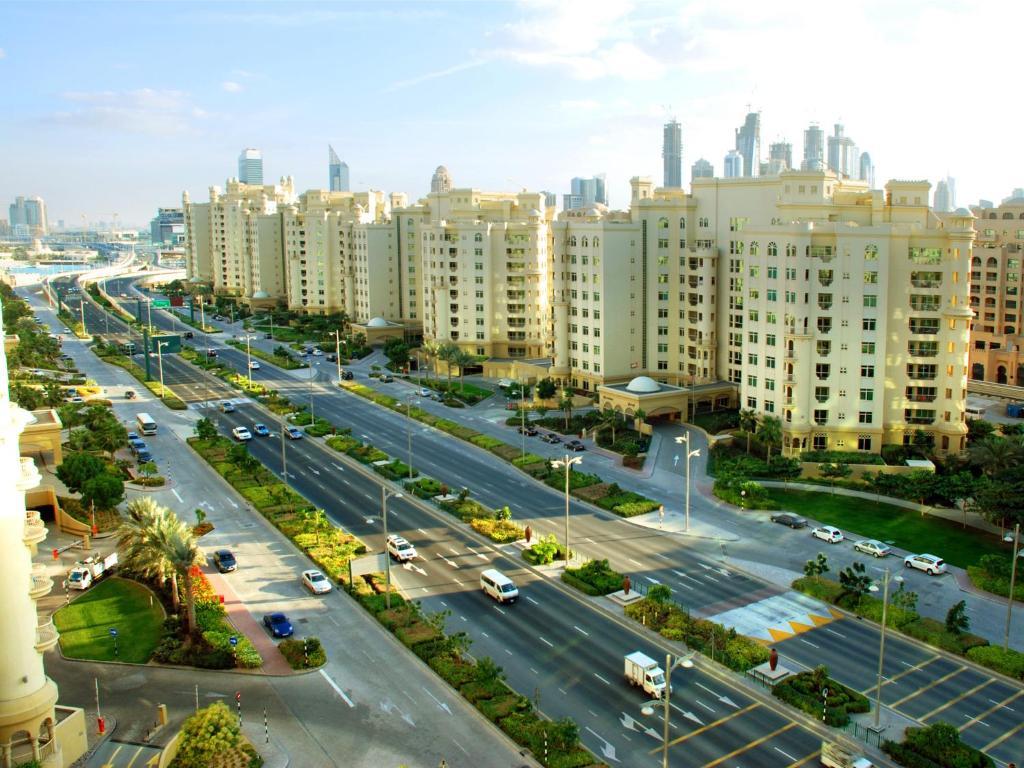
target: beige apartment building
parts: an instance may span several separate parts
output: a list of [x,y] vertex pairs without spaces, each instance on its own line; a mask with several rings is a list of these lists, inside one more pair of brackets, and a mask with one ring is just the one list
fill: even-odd
[[[377,318],[422,330],[425,339],[452,342],[489,361],[484,370],[534,378],[545,374],[572,388],[606,397],[611,406],[635,411],[651,384],[627,386],[639,376],[660,383],[657,417],[678,418],[694,401],[731,403],[782,419],[786,452],[820,449],[878,451],[884,443],[909,441],[918,428],[932,434],[939,451],[963,449],[974,219],[967,211],[939,215],[928,208],[928,182],[893,181],[880,191],[824,171],[789,171],[776,176],[694,180],[692,191],[655,188],[650,178],[632,178],[629,211],[610,211],[602,206],[568,211],[555,218],[539,193],[491,193],[469,188],[440,188],[411,206],[397,195],[385,206],[381,194],[308,192],[281,210],[285,274],[280,294],[292,309],[310,312],[342,310],[362,324]],[[189,272],[202,278],[202,252],[197,247]]]
[[1024,335],[1021,319],[1021,264],[1024,257],[1024,198],[1010,198],[995,208],[974,208],[977,236],[971,265],[970,305],[974,312],[970,356],[970,378],[994,383],[1024,386],[1024,355],[1021,351]]

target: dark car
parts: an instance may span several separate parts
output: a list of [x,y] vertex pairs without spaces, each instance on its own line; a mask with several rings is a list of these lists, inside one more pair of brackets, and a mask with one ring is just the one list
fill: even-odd
[[140,438],[138,433],[134,431],[128,431],[127,434],[127,440],[130,441],[135,440],[139,440]]
[[354,372],[347,370],[342,370],[342,380],[354,380]]
[[259,423],[255,423],[253,429],[253,434],[260,436],[269,436],[270,432],[266,425]]
[[146,443],[136,435],[135,437],[128,440],[129,446],[132,452],[138,454],[139,452],[147,449]]
[[237,561],[231,550],[219,550],[214,552],[213,561],[215,565],[221,573],[231,572],[237,570]]
[[264,333],[263,338],[266,339],[272,339],[273,337],[273,335],[272,334],[268,332],[269,333]]
[[541,436],[541,440],[547,443],[552,444],[557,444],[562,442],[561,437],[554,433],[546,433]]
[[326,355],[326,361],[331,362],[337,362],[337,358],[336,354],[332,353],[330,353]]
[[537,436],[538,432],[537,428],[532,426],[519,426],[516,431],[521,434],[525,434],[529,436]]
[[139,463],[148,463],[154,461],[153,457],[149,450],[144,448],[144,449],[138,451],[136,455]]
[[303,439],[303,432],[299,429],[295,427],[288,427],[286,430],[286,434],[289,439],[294,440]]
[[382,373],[379,378],[380,383],[390,383],[394,381],[394,377],[386,373]]
[[126,390],[125,393],[125,398],[130,400],[136,398],[136,393],[132,390]]
[[208,358],[216,358],[217,356],[217,351],[213,349],[211,349],[206,352]]
[[785,513],[771,515],[771,521],[777,523],[782,524],[794,529],[802,528],[806,526],[806,520],[796,515]]
[[576,439],[572,439],[565,442],[565,446],[570,450],[577,452],[586,450],[584,444],[580,440]]
[[190,331],[186,331],[182,336],[186,339],[193,339],[194,337],[194,332]]
[[263,616],[263,624],[271,633],[273,637],[287,638],[293,635],[293,627],[285,614],[279,612],[277,613],[267,614]]

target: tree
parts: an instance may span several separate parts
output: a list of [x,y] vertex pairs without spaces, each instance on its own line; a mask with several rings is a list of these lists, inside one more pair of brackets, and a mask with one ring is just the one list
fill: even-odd
[[958,636],[968,631],[970,627],[970,618],[967,616],[965,600],[961,600],[952,606],[947,613],[945,620],[945,626],[948,632]]
[[926,470],[916,470],[901,477],[908,492],[913,498],[917,499],[922,506],[921,514],[924,515],[924,506],[927,498],[935,492],[938,484],[938,479],[934,472]]
[[969,419],[967,423],[968,431],[967,436],[968,444],[971,445],[992,436],[996,430],[996,425],[983,419]]
[[31,411],[36,410],[42,407],[43,398],[40,390],[34,387],[27,386],[19,382],[12,382],[10,386],[10,398],[25,410]]
[[451,392],[451,386],[452,370],[455,358],[461,350],[455,343],[449,341],[441,345],[437,352],[437,359],[446,363],[447,385],[447,391]]
[[559,406],[565,413],[565,430],[568,434],[570,427],[570,422],[572,417],[573,403],[573,397],[571,391],[565,388],[562,393]]
[[537,396],[542,399],[546,400],[555,396],[557,388],[553,380],[549,377],[545,377],[537,383]]
[[665,604],[671,601],[671,588],[664,584],[655,584],[650,587],[648,591],[647,596],[651,601],[660,604]]
[[850,566],[844,569],[839,574],[839,582],[842,588],[842,595],[853,597],[853,605],[858,605],[867,594],[872,583],[871,579],[866,574],[866,569],[862,562],[855,562]]
[[891,596],[890,601],[893,607],[911,613],[916,612],[918,600],[918,593],[905,589],[905,582],[900,582],[899,589]]
[[127,438],[127,429],[116,420],[108,420],[94,426],[89,433],[92,437],[92,442],[95,448],[106,452],[112,458],[116,450],[126,444]]
[[183,581],[186,600],[187,622],[190,633],[194,635],[198,633],[199,629],[196,619],[195,604],[192,581],[193,577],[193,568],[204,560],[193,533],[179,520],[175,517],[176,524],[171,527],[163,546],[164,554],[169,565]]
[[501,666],[497,665],[491,657],[486,656],[477,661],[476,672],[476,677],[478,681],[485,683],[496,683],[504,679],[505,675]]
[[756,412],[751,409],[744,409],[739,412],[738,416],[740,429],[746,433],[746,451],[749,455],[751,446],[751,439],[758,426],[758,420]]
[[826,556],[820,552],[815,559],[809,560],[805,564],[803,571],[808,578],[813,578],[820,583],[820,577],[830,570]]
[[106,464],[100,457],[84,452],[78,451],[66,455],[63,462],[57,467],[56,473],[58,477],[71,492],[80,492],[84,483],[89,479],[106,471]]
[[601,413],[601,421],[598,425],[598,430],[610,429],[611,433],[611,441],[614,446],[616,439],[616,429],[620,421],[620,415],[613,409],[606,407]]
[[988,477],[994,477],[1007,469],[1020,459],[1020,450],[1010,440],[992,435],[971,446],[969,452],[971,463],[980,469]]
[[787,483],[792,480],[798,479],[802,474],[803,469],[800,460],[794,457],[787,457],[776,454],[768,463],[769,470],[772,476],[782,479]]
[[230,448],[228,452],[228,460],[239,468],[245,471],[253,471],[259,464],[259,460],[250,453],[247,446],[243,443],[237,443]]
[[934,447],[934,435],[922,429],[916,429],[913,434],[912,439],[912,446],[918,450],[922,456],[926,456],[931,453]]
[[476,360],[475,356],[464,350],[459,349],[452,357],[452,363],[458,367],[460,380],[460,392],[464,392],[464,377],[466,368],[473,364]]
[[171,580],[171,597],[174,610],[178,610],[180,596],[177,584],[177,575],[167,560],[164,549],[164,543],[174,525],[173,514],[169,509],[160,505],[150,496],[141,496],[133,499],[126,507],[126,515],[118,530],[118,543],[124,565],[148,578],[156,579],[162,585]]
[[88,479],[82,485],[81,492],[82,502],[92,504],[101,509],[111,510],[124,499],[124,483],[122,479],[104,471]]
[[438,342],[434,340],[428,340],[423,342],[420,348],[421,355],[427,359],[431,364],[427,371],[427,378],[429,379],[431,369],[433,370],[435,381],[437,378],[437,373],[435,363],[440,346]]
[[642,408],[638,408],[634,415],[635,420],[640,423],[644,423],[647,417],[647,413]]
[[409,362],[409,347],[401,339],[395,338],[391,338],[386,341],[384,347],[384,352],[396,370],[402,368]]
[[187,719],[183,725],[175,765],[181,768],[202,768],[214,764],[216,760],[233,750],[240,742],[238,719],[224,702],[218,701],[198,711]]
[[757,429],[757,435],[766,446],[767,452],[767,460],[770,461],[771,457],[771,450],[773,445],[781,444],[782,436],[782,423],[778,416],[765,415]]
[[196,437],[202,440],[210,440],[217,437],[217,430],[213,422],[208,418],[205,417],[198,420],[195,425],[194,430]]
[[144,462],[138,465],[138,471],[146,477],[151,477],[157,473],[158,468],[155,462],[150,461],[148,462]]
[[967,502],[972,496],[977,482],[971,473],[962,471],[955,474],[947,475],[939,477],[937,492],[947,500],[959,506],[963,516],[963,527],[967,527]]
[[835,480],[844,479],[848,477],[852,474],[852,470],[848,464],[841,462],[833,462],[831,463],[824,463],[819,466],[819,470],[822,476],[829,480],[831,485],[833,494],[835,490]]

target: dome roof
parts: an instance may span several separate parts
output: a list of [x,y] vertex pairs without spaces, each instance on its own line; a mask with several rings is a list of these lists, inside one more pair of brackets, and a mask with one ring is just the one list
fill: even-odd
[[435,170],[435,174],[440,175],[446,175],[449,173],[447,168],[443,165],[439,165]]
[[253,299],[266,299],[270,298],[268,292],[264,290],[259,290],[253,293]]
[[528,212],[528,216],[531,217],[539,217],[542,215],[540,211],[538,209],[534,208]]
[[632,379],[626,387],[627,391],[640,394],[655,393],[660,390],[660,384],[651,378],[646,376],[639,376]]
[[367,323],[367,327],[376,328],[380,328],[387,327],[390,323],[385,319],[379,316],[373,318]]
[[963,207],[958,207],[954,212],[955,215],[960,216],[972,216],[971,212],[967,209]]

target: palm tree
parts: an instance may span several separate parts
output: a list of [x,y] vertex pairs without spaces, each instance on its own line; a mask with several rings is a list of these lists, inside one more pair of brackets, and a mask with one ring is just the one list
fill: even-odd
[[459,349],[453,356],[452,363],[459,368],[460,386],[460,392],[464,392],[464,377],[465,369],[476,361],[475,356],[463,350]]
[[639,424],[645,423],[647,417],[647,413],[642,408],[638,408],[634,415],[634,417]]
[[749,455],[751,446],[751,439],[758,426],[758,420],[756,412],[751,409],[744,409],[739,412],[738,416],[740,429],[746,432],[747,442],[746,451]]
[[995,476],[1012,466],[1018,461],[1021,455],[1021,443],[991,435],[970,447],[970,460],[972,464],[981,468],[984,474],[989,477]]
[[598,430],[610,429],[612,438],[612,445],[616,440],[616,430],[620,421],[620,416],[614,409],[606,407],[602,412],[602,420],[598,426]]
[[459,354],[460,350],[457,345],[450,341],[440,345],[437,351],[437,359],[445,362],[447,371],[447,391],[450,392],[451,388],[451,374],[455,356]]
[[193,569],[202,562],[202,555],[195,538],[191,531],[176,517],[177,525],[173,527],[164,543],[163,550],[168,564],[183,580],[186,599],[187,623],[190,634],[197,634],[198,630],[195,608],[195,600],[192,589]]
[[757,436],[765,443],[767,450],[767,461],[770,461],[771,449],[773,445],[781,443],[782,435],[782,424],[780,419],[776,416],[766,415],[762,420],[760,425],[757,430]]
[[[437,378],[437,374],[436,367],[432,364],[437,360],[440,344],[434,340],[424,341],[421,347],[421,352],[431,363],[431,369],[433,369],[435,381]],[[427,372],[429,379],[429,374],[430,368]]]
[[129,502],[126,508],[127,516],[118,530],[118,542],[125,565],[147,577],[158,580],[162,584],[171,581],[172,604],[176,612],[179,606],[180,598],[177,586],[177,575],[165,557],[165,546],[173,526],[170,519],[177,520],[172,511],[161,506],[151,496],[140,496]]
[[565,412],[566,423],[565,430],[567,434],[569,431],[569,426],[572,415],[573,403],[573,397],[570,390],[567,389],[562,391],[562,395],[559,404],[560,408]]

